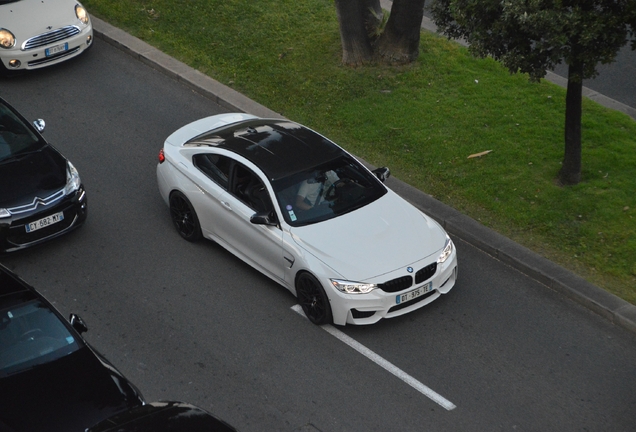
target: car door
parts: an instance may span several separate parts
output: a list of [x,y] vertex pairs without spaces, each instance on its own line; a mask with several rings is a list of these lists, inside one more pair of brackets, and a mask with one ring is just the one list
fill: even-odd
[[188,196],[196,211],[204,237],[209,238],[216,241],[220,241],[215,229],[215,222],[218,214],[224,214],[225,210],[219,198],[228,190],[229,184],[230,168],[232,164],[232,160],[228,157],[224,155],[210,152],[202,152],[192,155],[192,163],[195,169],[190,171],[191,179],[200,193],[189,193]]
[[254,224],[250,221],[251,217],[257,213],[269,213],[273,218],[273,222],[277,220],[270,193],[263,179],[254,171],[241,163],[234,161],[230,174],[228,191],[222,194],[219,199],[223,211],[218,212],[213,223],[214,232],[222,245],[249,264],[276,281],[282,283],[284,262],[282,246],[282,231],[279,225]]

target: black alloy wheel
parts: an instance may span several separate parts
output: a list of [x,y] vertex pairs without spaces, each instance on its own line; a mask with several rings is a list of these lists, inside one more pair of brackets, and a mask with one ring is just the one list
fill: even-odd
[[202,236],[200,224],[197,215],[188,199],[180,192],[176,191],[170,195],[170,211],[173,223],[178,233],[186,240],[192,242],[199,240]]
[[308,319],[316,325],[327,324],[332,322],[332,314],[328,298],[323,288],[318,280],[311,274],[304,272],[299,275],[296,282],[296,292],[298,301]]

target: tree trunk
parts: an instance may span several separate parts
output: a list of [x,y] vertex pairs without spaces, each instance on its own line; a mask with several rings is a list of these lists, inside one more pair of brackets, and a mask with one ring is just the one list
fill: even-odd
[[366,26],[366,21],[369,16],[368,6],[373,3],[371,0],[335,0],[336,11],[339,23],[343,55],[342,60],[343,64],[350,66],[358,66],[371,61],[373,57],[373,51],[370,38]]
[[562,185],[574,185],[579,183],[581,179],[582,151],[581,140],[582,93],[582,75],[583,69],[580,64],[573,64],[568,66],[568,81],[566,97],[565,124],[565,150],[563,162],[558,177]]
[[403,64],[412,62],[416,60],[419,54],[419,46],[421,29],[425,0],[394,0],[386,27],[376,44],[376,55],[384,62],[391,64]]

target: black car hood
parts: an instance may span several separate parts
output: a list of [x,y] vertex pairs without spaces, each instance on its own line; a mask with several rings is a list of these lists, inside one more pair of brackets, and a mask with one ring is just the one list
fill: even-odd
[[39,150],[22,156],[18,155],[17,159],[0,162],[0,208],[8,208],[31,203],[35,197],[45,198],[65,186],[67,163],[65,158],[50,145],[46,145]]
[[218,432],[236,432],[236,429],[222,420],[193,405],[177,401],[164,401],[151,403],[117,415],[100,423],[91,428],[86,432],[207,432],[211,431]]
[[73,353],[52,362],[0,379],[0,431],[33,432],[83,432],[89,427],[112,415],[142,404],[136,392],[125,379],[111,366],[101,362],[89,348],[85,346]]

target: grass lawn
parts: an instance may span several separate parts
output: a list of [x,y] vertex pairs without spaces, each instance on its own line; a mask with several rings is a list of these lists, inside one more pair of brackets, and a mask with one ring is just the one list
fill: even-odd
[[[473,59],[464,47],[423,31],[418,62],[404,67],[372,66],[354,69],[342,67],[338,25],[333,0],[84,0],[84,5],[95,15],[128,32],[277,112],[319,131],[374,165],[391,167],[393,175],[636,305],[636,122],[624,114],[612,111],[584,98],[582,123],[583,139],[583,181],[575,187],[559,187],[554,183],[563,156],[565,90],[548,82],[530,83],[525,75],[511,75],[495,61]],[[467,156],[491,149],[491,153],[475,159]]]

